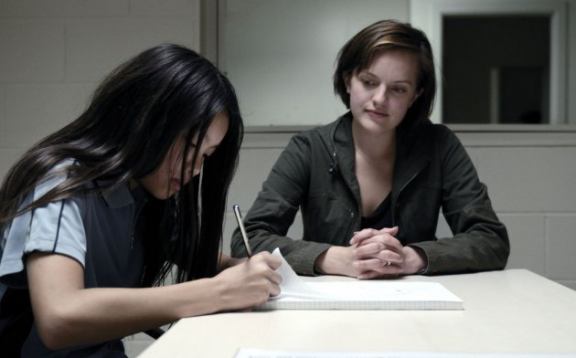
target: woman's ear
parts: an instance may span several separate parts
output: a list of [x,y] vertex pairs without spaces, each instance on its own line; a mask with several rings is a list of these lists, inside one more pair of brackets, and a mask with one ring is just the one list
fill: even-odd
[[414,102],[418,99],[421,94],[422,94],[423,90],[421,87],[414,96],[411,101],[409,105],[410,108]]
[[343,73],[342,76],[344,83],[345,84],[347,93],[350,94],[350,85],[352,74],[347,72],[345,73]]

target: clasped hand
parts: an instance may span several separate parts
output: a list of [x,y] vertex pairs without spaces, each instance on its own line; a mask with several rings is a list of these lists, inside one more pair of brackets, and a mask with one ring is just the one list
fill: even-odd
[[361,273],[356,277],[359,279],[369,279],[388,276],[395,276],[403,273],[403,263],[404,257],[402,244],[396,238],[398,231],[398,227],[379,229],[365,229],[355,233],[351,240],[353,260],[352,265]]

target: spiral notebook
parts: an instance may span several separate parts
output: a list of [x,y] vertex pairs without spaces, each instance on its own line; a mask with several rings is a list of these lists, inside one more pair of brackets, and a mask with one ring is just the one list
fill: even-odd
[[353,281],[312,282],[306,282],[299,277],[281,255],[280,251],[277,249],[272,253],[282,258],[282,264],[277,271],[282,275],[281,294],[256,307],[255,310],[464,310],[463,301],[439,283],[435,282],[397,281],[387,280]]

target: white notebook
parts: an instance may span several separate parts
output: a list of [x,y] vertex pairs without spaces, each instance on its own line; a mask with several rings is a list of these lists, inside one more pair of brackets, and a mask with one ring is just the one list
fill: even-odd
[[277,248],[272,254],[282,257],[282,264],[278,270],[282,276],[281,295],[271,298],[265,303],[256,307],[255,310],[460,310],[464,309],[462,300],[439,283],[433,282],[402,282],[391,280],[350,281],[318,282],[305,282],[297,275],[281,255]]

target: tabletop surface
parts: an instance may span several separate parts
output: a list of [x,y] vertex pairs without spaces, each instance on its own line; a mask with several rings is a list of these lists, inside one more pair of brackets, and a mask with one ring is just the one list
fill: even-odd
[[[232,358],[239,347],[282,350],[325,351],[406,351],[472,353],[522,353],[531,354],[576,353],[576,292],[527,270],[518,269],[469,274],[436,276],[409,276],[400,278],[401,281],[438,281],[464,301],[464,310],[450,311],[282,311],[225,313],[182,319],[138,357],[140,358],[181,357]],[[354,280],[349,278],[330,276],[304,278],[313,281]]]

